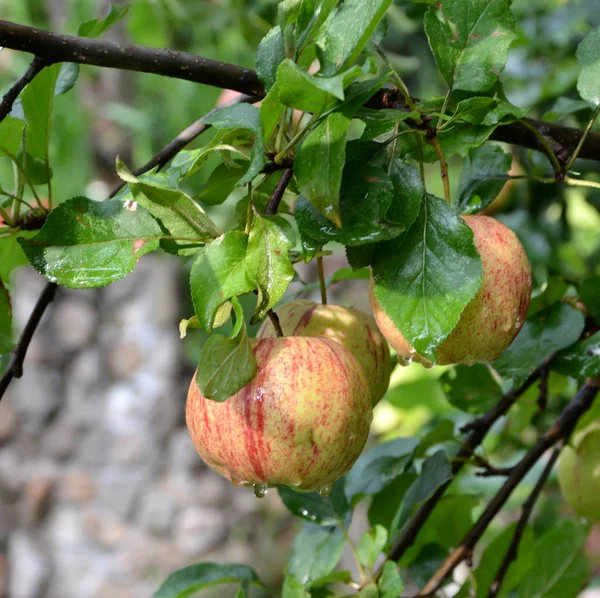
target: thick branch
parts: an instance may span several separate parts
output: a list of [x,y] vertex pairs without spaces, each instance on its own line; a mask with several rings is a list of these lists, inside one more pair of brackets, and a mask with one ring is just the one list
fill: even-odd
[[[455,477],[473,455],[475,450],[481,443],[495,422],[505,415],[512,406],[539,378],[547,362],[543,363],[525,381],[520,387],[509,392],[501,398],[499,402],[485,414],[471,423],[462,431],[472,431],[455,457],[452,466],[452,472]],[[393,548],[389,554],[388,559],[398,561],[413,544],[419,532],[431,514],[435,507],[444,495],[452,480],[451,480],[438,488],[428,500],[422,504],[411,519],[406,525]],[[381,573],[381,568],[377,574]]]
[[547,463],[534,488],[523,506],[521,514],[511,542],[488,593],[488,598],[495,598],[500,590],[511,563],[517,558],[520,543],[536,502],[539,497],[560,454],[561,447],[555,447],[550,458]]
[[591,406],[600,388],[600,379],[588,379],[571,402],[566,407],[553,425],[535,444],[532,448],[515,467],[512,474],[508,478],[477,521],[462,541],[460,546],[455,549],[418,594],[417,597],[421,598],[432,595],[437,591],[448,576],[461,562],[471,556],[473,549],[491,522],[504,505],[514,490],[544,453],[562,439],[566,438],[570,435],[580,418]]
[[31,53],[50,62],[70,62],[156,74],[195,82],[222,88],[227,88],[251,95],[264,95],[264,89],[253,70],[205,58],[192,54],[166,49],[151,48],[126,44],[118,44],[108,41],[58,34],[6,21],[0,19],[0,46]]
[[13,353],[11,359],[7,368],[0,379],[0,401],[13,378],[20,378],[23,374],[23,364],[26,354],[34,333],[47,307],[53,301],[58,286],[54,283],[47,283],[39,298],[37,303],[33,310]]
[[0,122],[3,121],[10,112],[14,103],[27,84],[30,83],[41,70],[51,63],[36,56],[34,58],[25,72],[4,95],[0,104]]
[[[32,53],[51,62],[70,62],[142,72],[177,78],[263,97],[265,93],[255,71],[230,64],[207,59],[196,55],[165,49],[150,48],[127,44],[121,45],[106,41],[58,34],[0,20],[0,46]],[[583,135],[581,130],[532,119],[524,119],[539,131],[559,158],[566,160],[574,151]],[[541,151],[540,142],[536,135],[521,121],[499,127],[493,132],[491,139]],[[368,102],[370,108],[406,108],[400,93],[383,90]],[[600,133],[590,133],[581,147],[578,157],[600,161]]]

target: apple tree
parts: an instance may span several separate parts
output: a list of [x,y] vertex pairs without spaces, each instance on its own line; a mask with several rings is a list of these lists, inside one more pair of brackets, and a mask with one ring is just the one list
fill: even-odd
[[[600,384],[600,135],[593,130],[600,108],[600,28],[593,2],[551,2],[496,0],[288,0],[235,6],[240,30],[259,20],[264,32],[247,36],[253,69],[154,44],[151,30],[144,46],[105,41],[104,32],[127,17],[128,4],[113,4],[105,16],[86,20],[71,35],[0,20],[0,47],[32,56],[28,69],[6,89],[0,107],[0,395],[21,375],[28,345],[58,286],[81,289],[106,286],[127,276],[147,253],[163,251],[191,265],[189,291],[195,314],[182,314],[181,333],[200,327],[206,334],[188,399],[188,422],[195,445],[206,462],[236,485],[230,492],[277,492],[287,508],[302,521],[279,588],[266,588],[255,570],[244,564],[199,563],[171,574],[153,598],[182,598],[218,584],[238,584],[237,596],[277,595],[286,598],[341,596],[573,597],[598,579],[584,546],[591,525],[600,519],[600,405],[594,403]],[[53,167],[56,146],[53,112],[76,86],[81,72],[106,68],[153,74],[166,87],[179,80],[238,92],[232,99],[201,115],[139,168],[114,152],[114,171],[120,182],[101,202],[85,196],[83,187],[65,196],[67,172]],[[429,404],[423,387],[393,381],[409,363],[432,370],[427,379],[443,394],[444,407],[413,436],[373,437],[364,451],[374,405]],[[27,264],[48,280],[25,328],[15,338],[11,318],[11,271]],[[351,279],[370,279],[374,318],[357,311],[327,304],[327,288]],[[305,286],[321,290],[322,304],[290,302],[289,284],[299,279],[294,266],[315,261],[319,278]],[[323,263],[342,247],[350,266],[325,277]],[[348,532],[357,507],[368,514],[368,529],[355,541]],[[338,566],[347,543],[356,561],[352,572]],[[262,322],[259,338],[251,338],[248,326]]]

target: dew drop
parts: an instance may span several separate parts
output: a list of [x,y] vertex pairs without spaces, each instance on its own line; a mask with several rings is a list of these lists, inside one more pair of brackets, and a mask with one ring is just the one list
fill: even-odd
[[328,496],[330,495],[332,491],[332,487],[327,485],[318,490],[318,493],[322,496]]
[[408,366],[412,363],[413,359],[412,355],[408,357],[404,356],[398,356],[398,364],[404,367]]
[[257,498],[261,498],[265,497],[268,491],[268,486],[265,484],[254,484],[253,487],[254,494]]
[[434,364],[432,362],[425,360],[424,360],[421,362],[423,367],[426,369],[432,369]]

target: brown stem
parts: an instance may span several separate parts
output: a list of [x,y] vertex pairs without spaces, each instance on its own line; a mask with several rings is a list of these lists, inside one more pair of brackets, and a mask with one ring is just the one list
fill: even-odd
[[556,447],[548,461],[534,488],[523,506],[521,515],[511,542],[488,593],[488,598],[495,598],[500,590],[511,563],[517,558],[519,546],[524,532],[526,528],[536,502],[540,495],[545,485],[559,455],[562,447]]
[[21,92],[35,77],[40,72],[47,66],[51,65],[50,61],[45,60],[37,56],[36,55],[25,72],[13,85],[6,93],[3,97],[0,103],[0,122],[2,122],[10,112],[14,103]]
[[277,212],[282,198],[286,188],[291,180],[294,171],[290,168],[284,169],[284,171],[280,179],[277,183],[268,203],[265,211],[265,215],[275,215]]
[[317,265],[321,296],[321,301],[323,305],[327,305],[327,288],[325,279],[324,275],[323,260],[323,256],[317,256]]
[[[258,101],[258,97],[243,94],[224,103],[210,111],[189,126],[180,133],[166,145],[145,164],[132,172],[136,177],[157,167],[162,168],[187,145],[211,126],[210,124],[205,124],[207,119],[220,111],[240,103],[252,103]],[[109,197],[114,197],[126,183],[122,181],[111,193]]]
[[[69,62],[150,73],[192,81],[262,97],[265,93],[255,71],[230,64],[211,60],[195,55],[182,52],[131,45],[121,45],[102,40],[56,34],[6,21],[0,20],[0,46],[32,53],[51,62]],[[584,134],[582,130],[531,119],[522,119],[543,136],[560,162],[566,162],[576,149]],[[537,136],[521,120],[498,128],[492,134],[490,139],[537,150],[544,151]],[[398,90],[382,90],[366,104],[371,108],[394,108],[404,110],[408,109]],[[600,134],[589,132],[582,144],[577,157],[600,161]]]
[[48,282],[45,286],[32,312],[12,355],[11,359],[5,371],[0,379],[0,401],[13,378],[20,378],[23,374],[23,363],[29,346],[33,337],[35,331],[41,320],[48,305],[53,301],[57,288],[57,284]]
[[276,333],[277,337],[283,337],[284,335],[280,322],[278,315],[271,309],[266,312],[269,317]]
[[535,444],[515,467],[512,473],[488,505],[483,513],[464,538],[460,545],[454,550],[417,595],[420,598],[433,595],[440,587],[452,571],[463,561],[471,555],[475,546],[491,522],[504,505],[516,487],[544,453],[560,440],[569,436],[581,416],[591,407],[600,387],[600,379],[588,379],[571,402],[567,405],[554,424]]
[[437,135],[428,141],[435,151],[438,157],[440,164],[440,174],[442,179],[444,192],[444,197],[447,204],[450,205],[451,200],[450,193],[450,188],[448,168],[447,163],[444,157],[442,149]]

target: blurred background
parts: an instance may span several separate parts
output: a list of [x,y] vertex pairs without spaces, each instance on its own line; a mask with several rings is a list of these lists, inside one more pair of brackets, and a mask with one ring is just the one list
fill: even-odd
[[[13,382],[0,407],[0,598],[148,598],[171,571],[198,561],[237,562],[252,564],[269,587],[278,588],[296,526],[273,490],[263,499],[255,498],[251,489],[234,488],[200,462],[184,427],[184,402],[204,338],[196,330],[180,341],[177,323],[193,314],[187,282],[190,265],[166,255],[145,256],[132,275],[104,289],[79,291],[60,289],[29,349],[23,379]],[[180,131],[216,105],[221,90],[149,75],[84,67],[74,89],[56,99],[52,138],[53,190],[59,202],[81,194],[101,201],[119,181],[113,169],[117,154],[133,168],[142,164]],[[510,100],[532,110],[529,115],[583,128],[590,116],[589,106],[577,99],[575,48],[584,35],[600,22],[598,1],[515,0],[513,7],[520,31],[502,80]],[[542,288],[552,275],[574,280],[600,273],[600,192],[520,181],[509,184],[490,211],[518,233],[533,263],[536,288]],[[103,37],[147,46],[170,47],[253,68],[255,49],[276,18],[275,0],[133,0],[127,17]],[[446,368],[427,370],[415,365],[396,369],[388,395],[375,410],[372,441],[426,433],[447,419],[460,425],[468,416],[447,402],[439,378]],[[423,6],[398,0],[389,11],[385,50],[415,96],[428,97],[445,93],[422,30]],[[103,0],[0,0],[1,18],[65,33],[75,33],[79,22],[105,14],[110,3]],[[530,390],[483,447],[497,461],[514,462],[547,419],[535,415],[537,389]],[[13,295],[16,333],[23,328],[45,281],[29,267],[17,269],[8,281]],[[345,281],[330,287],[331,301],[368,310],[368,281]],[[31,56],[5,50],[0,53],[0,88],[7,88],[26,68]],[[558,512],[565,510],[553,482],[539,504],[536,525],[550,527]],[[514,150],[514,172],[548,175],[547,159],[534,152]],[[514,495],[509,508],[488,532],[489,541],[515,517],[533,482],[528,477]],[[575,392],[575,381],[552,374],[549,397],[551,407],[563,404]],[[501,484],[496,478],[463,477],[479,506]],[[313,265],[298,267],[299,280],[289,291],[317,299]],[[223,229],[235,223],[234,197],[209,212]],[[343,251],[332,246],[333,255],[324,261],[327,276],[347,265]],[[587,547],[597,567],[600,563],[600,529],[592,529]],[[437,165],[428,169],[428,189],[442,194]],[[600,181],[597,163],[579,163],[587,179]],[[211,161],[189,189],[197,192],[216,163]],[[454,189],[459,179],[460,159],[450,163],[450,179]],[[0,181],[11,176],[9,161],[0,159]],[[21,252],[16,243],[0,250],[0,273],[2,277],[2,251]],[[357,534],[364,524],[358,516],[352,527]],[[209,141],[210,131],[195,144]],[[224,596],[222,587],[211,595]],[[600,595],[592,588],[586,597]]]

